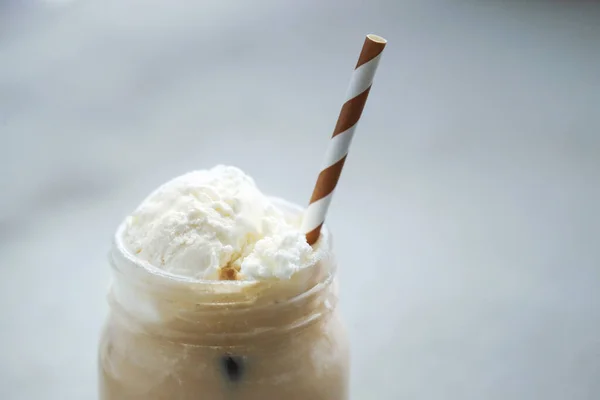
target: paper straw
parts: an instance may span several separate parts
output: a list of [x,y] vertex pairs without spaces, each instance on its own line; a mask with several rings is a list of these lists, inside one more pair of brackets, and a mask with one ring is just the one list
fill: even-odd
[[308,207],[304,215],[301,230],[305,233],[307,241],[310,245],[314,244],[318,239],[336,186],[338,181],[356,128],[364,107],[383,51],[387,42],[384,38],[369,33],[366,38],[347,91],[346,100],[342,107],[327,150],[323,167],[319,175]]

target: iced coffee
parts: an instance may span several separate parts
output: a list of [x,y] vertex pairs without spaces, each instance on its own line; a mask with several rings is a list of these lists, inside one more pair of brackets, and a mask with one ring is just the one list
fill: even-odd
[[265,196],[258,189],[253,180],[237,168],[218,166],[213,169],[191,172],[166,183],[148,196],[117,230],[110,256],[113,278],[109,294],[110,311],[99,346],[100,400],[158,399],[255,400],[347,400],[349,361],[345,332],[336,310],[337,296],[336,265],[331,248],[331,236],[325,228],[318,242],[310,247],[300,230],[301,210],[286,202]]

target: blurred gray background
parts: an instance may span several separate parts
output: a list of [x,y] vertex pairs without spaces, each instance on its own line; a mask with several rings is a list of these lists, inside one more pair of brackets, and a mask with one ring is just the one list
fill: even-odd
[[0,398],[12,400],[96,399],[96,344],[107,309],[105,294],[110,277],[106,256],[115,227],[153,187],[180,173],[221,163],[237,165],[252,175],[264,191],[306,204],[365,33],[386,36],[388,44],[328,219],[336,237],[342,288],[341,309],[348,323],[353,353],[351,399],[425,399],[490,400],[523,399],[583,400],[600,398],[600,4],[593,1],[385,1],[81,0],[77,1],[3,0],[0,4],[0,254],[0,352]]

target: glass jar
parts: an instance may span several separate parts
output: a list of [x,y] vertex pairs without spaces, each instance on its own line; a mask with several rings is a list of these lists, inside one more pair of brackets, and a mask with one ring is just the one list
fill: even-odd
[[[349,355],[345,331],[336,310],[337,297],[336,266],[332,251],[330,234],[325,228],[315,249],[317,257],[314,265],[301,271],[289,280],[253,281],[211,281],[193,280],[169,274],[136,257],[126,249],[121,240],[124,228],[122,224],[116,234],[110,257],[113,279],[109,295],[110,312],[99,344],[100,400],[165,399],[252,400],[346,400],[348,396]],[[277,199],[278,206],[288,212],[299,215],[301,209]]]

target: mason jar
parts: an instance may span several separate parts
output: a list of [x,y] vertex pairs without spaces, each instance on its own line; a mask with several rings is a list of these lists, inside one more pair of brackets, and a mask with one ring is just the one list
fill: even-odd
[[[108,297],[110,309],[99,345],[99,396],[101,400],[188,400],[348,400],[349,353],[345,330],[336,309],[337,298],[336,264],[332,249],[331,236],[325,227],[315,247],[314,264],[299,271],[288,280],[238,281],[214,281],[193,279],[170,274],[138,258],[125,248],[122,239],[125,227],[123,223],[116,232],[109,259],[114,274]],[[301,208],[277,199],[276,204],[286,212],[300,216]]]

